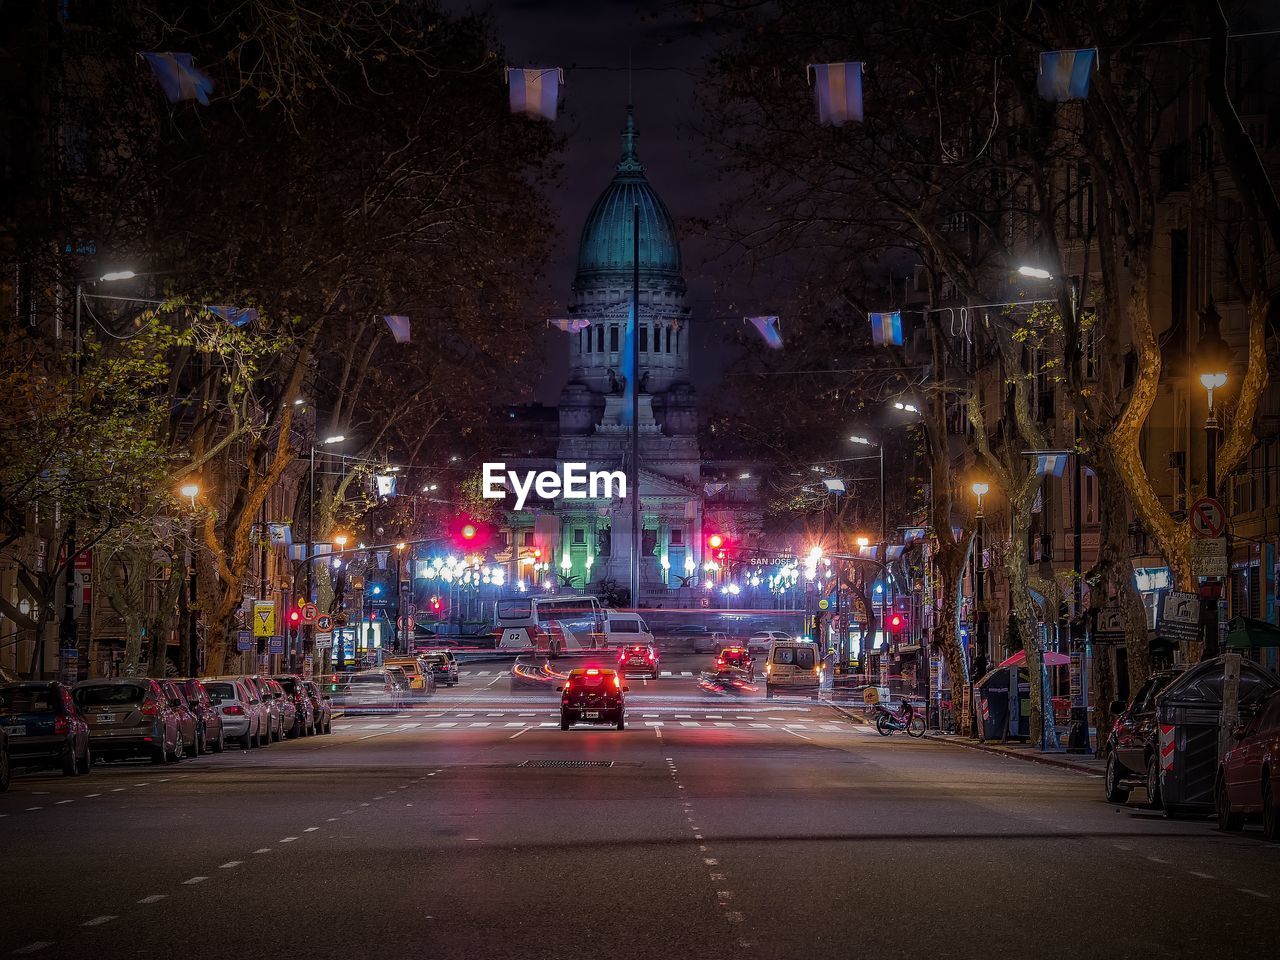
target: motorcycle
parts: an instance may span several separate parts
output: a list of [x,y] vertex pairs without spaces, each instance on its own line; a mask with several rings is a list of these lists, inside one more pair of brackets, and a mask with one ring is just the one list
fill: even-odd
[[735,696],[757,692],[759,688],[750,681],[744,671],[731,668],[714,672],[704,672],[699,676],[698,685],[703,691],[720,695]]
[[926,728],[924,718],[913,712],[908,716],[905,711],[894,712],[881,705],[877,705],[875,725],[878,733],[886,738],[896,731],[905,730],[910,737],[919,738],[924,736]]

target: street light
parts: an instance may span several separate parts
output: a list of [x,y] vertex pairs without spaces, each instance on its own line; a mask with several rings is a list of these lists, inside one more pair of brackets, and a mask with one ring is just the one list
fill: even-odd
[[188,498],[191,504],[192,509],[195,510],[195,499],[198,495],[200,491],[198,484],[193,483],[189,483],[182,486],[179,491],[182,496]]
[[989,484],[981,481],[976,481],[971,484],[971,490],[977,499],[977,517],[981,519],[982,515],[983,499],[989,492]]
[[880,528],[879,533],[881,543],[886,541],[886,512],[884,478],[884,452],[883,443],[875,441],[867,437],[855,434],[849,437],[850,442],[864,446],[874,446],[878,449],[879,471]]
[[899,401],[895,401],[892,406],[898,410],[913,414],[919,414],[919,408],[912,404]]
[[1025,264],[1019,266],[1017,272],[1024,277],[1041,280],[1053,279],[1053,274],[1049,271],[1033,265]]
[[[1198,362],[1202,370],[1200,380],[1207,393],[1208,408],[1204,427],[1206,438],[1206,497],[1217,498],[1217,452],[1219,424],[1214,403],[1214,390],[1223,388],[1227,384],[1231,350],[1220,334],[1220,316],[1211,301],[1200,311],[1201,331],[1197,347]],[[1211,581],[1215,588],[1206,591],[1202,607],[1202,636],[1205,658],[1218,655],[1218,594],[1221,582],[1214,577]]]
[[99,279],[104,282],[108,282],[115,281],[132,279],[138,275],[134,271],[126,269],[126,270],[108,272],[102,275]]

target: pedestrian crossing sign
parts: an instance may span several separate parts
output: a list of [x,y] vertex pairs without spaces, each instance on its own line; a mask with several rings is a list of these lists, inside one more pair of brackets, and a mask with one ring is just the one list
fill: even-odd
[[271,637],[276,634],[275,625],[276,617],[274,601],[255,601],[253,605],[253,636],[258,637]]

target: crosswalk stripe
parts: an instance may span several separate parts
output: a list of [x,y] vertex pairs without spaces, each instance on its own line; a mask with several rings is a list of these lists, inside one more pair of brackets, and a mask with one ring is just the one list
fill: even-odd
[[447,722],[438,722],[434,724],[434,727],[438,729],[441,728],[451,728],[457,726],[456,722],[449,721]]
[[490,726],[490,722],[486,721],[480,722],[474,722],[467,725],[471,728],[486,728]]
[[660,676],[665,677],[669,677],[673,676],[672,671],[667,670],[665,671],[660,671]]
[[702,725],[698,721],[686,720],[682,720],[679,724],[683,727],[699,727]]

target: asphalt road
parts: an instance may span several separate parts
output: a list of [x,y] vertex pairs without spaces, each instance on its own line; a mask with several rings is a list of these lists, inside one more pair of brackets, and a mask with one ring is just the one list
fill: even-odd
[[459,687],[402,716],[341,718],[333,734],[164,766],[101,764],[87,777],[20,775],[0,801],[0,956],[217,958],[302,957],[592,958],[1023,957],[1262,957],[1279,946],[1280,846],[1264,844],[1256,827],[1241,835],[1221,836],[1205,821],[1175,821],[1102,802],[1100,781],[1090,776],[902,736],[884,739],[813,703],[713,698],[698,691],[691,675],[705,658],[667,658],[673,676],[630,685],[628,730],[555,727],[555,699],[511,692],[499,666],[475,667]]

